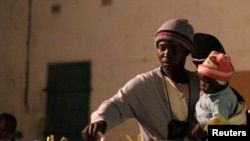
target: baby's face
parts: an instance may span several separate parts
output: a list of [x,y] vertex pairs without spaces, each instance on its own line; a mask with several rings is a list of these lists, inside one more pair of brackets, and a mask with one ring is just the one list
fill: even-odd
[[225,87],[224,85],[220,85],[215,79],[213,79],[201,74],[199,74],[200,82],[200,88],[204,93],[209,94],[215,93],[220,91],[224,89]]

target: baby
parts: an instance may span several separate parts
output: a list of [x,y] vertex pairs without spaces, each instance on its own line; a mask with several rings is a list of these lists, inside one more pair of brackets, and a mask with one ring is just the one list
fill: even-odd
[[[229,120],[235,113],[237,111],[238,105],[237,97],[232,90],[229,85],[229,81],[231,77],[234,72],[234,68],[231,62],[231,58],[227,54],[221,53],[214,51],[212,51],[209,55],[207,59],[202,64],[198,66],[198,70],[197,70],[200,80],[200,90],[201,88],[200,97],[196,105],[196,116],[198,123],[191,132],[193,136],[196,136],[200,130],[207,131],[207,124],[230,124]],[[242,124],[242,121],[237,121],[236,124]]]

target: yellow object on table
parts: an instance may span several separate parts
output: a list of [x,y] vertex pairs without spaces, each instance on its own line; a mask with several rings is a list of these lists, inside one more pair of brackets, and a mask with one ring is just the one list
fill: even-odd
[[128,140],[129,141],[133,141],[133,140],[127,133],[126,137]]
[[137,137],[137,141],[141,141],[141,134],[138,134]]
[[51,136],[47,136],[46,141],[54,141],[54,135],[49,135]]
[[54,135],[50,135],[50,141],[54,141]]
[[47,135],[46,141],[50,141],[50,137],[48,136]]

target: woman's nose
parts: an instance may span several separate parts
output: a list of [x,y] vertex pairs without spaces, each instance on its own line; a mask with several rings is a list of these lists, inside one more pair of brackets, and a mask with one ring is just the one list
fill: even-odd
[[167,56],[171,54],[170,50],[166,49],[163,51],[165,57],[166,56]]

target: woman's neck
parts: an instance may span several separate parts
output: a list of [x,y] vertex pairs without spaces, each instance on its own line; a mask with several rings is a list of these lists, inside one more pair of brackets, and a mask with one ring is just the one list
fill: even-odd
[[188,77],[186,70],[184,68],[182,69],[177,70],[173,71],[169,71],[164,69],[165,68],[161,68],[161,72],[164,73],[162,74],[168,77],[176,83],[188,83],[189,80]]

